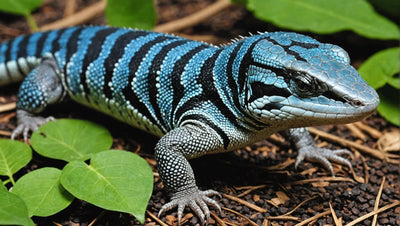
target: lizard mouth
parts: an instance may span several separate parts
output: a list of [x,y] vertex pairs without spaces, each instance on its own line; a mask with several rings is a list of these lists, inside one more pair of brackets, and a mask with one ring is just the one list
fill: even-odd
[[[310,121],[318,121],[317,124],[338,123],[336,122],[344,123],[353,122],[361,119],[373,113],[379,104],[379,99],[375,91],[371,88],[364,93],[360,94],[355,97],[350,96],[338,91],[326,91],[315,96],[307,97],[302,97],[291,94],[288,90],[274,94],[271,93],[271,85],[263,84],[259,82],[250,89],[248,95],[249,100],[248,105],[248,109],[259,119],[263,121],[267,120],[269,121],[288,120],[292,119]],[[268,91],[263,94],[263,90]]]

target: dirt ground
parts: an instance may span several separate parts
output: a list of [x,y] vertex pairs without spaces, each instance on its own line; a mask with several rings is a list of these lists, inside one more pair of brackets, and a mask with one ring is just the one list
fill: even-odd
[[[214,197],[222,207],[221,214],[213,209],[210,225],[336,225],[340,218],[344,225],[358,219],[364,219],[355,225],[372,225],[375,211],[378,225],[400,225],[400,182],[399,151],[398,147],[390,148],[390,144],[399,145],[399,129],[382,118],[377,113],[360,123],[348,125],[322,126],[310,131],[315,135],[318,145],[334,149],[347,148],[354,153],[351,160],[354,171],[337,164],[333,164],[336,177],[332,177],[321,165],[306,162],[295,169],[294,164],[297,153],[283,138],[278,135],[231,153],[206,156],[191,161],[200,188],[218,190],[223,197]],[[177,225],[176,213],[171,211],[157,219],[156,216],[162,205],[170,200],[156,171],[153,149],[158,139],[89,109],[82,109],[78,104],[68,103],[51,107],[44,113],[59,118],[77,118],[90,120],[106,126],[111,132],[114,138],[113,148],[119,148],[136,152],[147,160],[155,172],[154,190],[147,209],[145,225],[161,225],[160,220],[171,225]],[[190,38],[199,39],[217,44],[226,43],[239,35],[246,35],[250,32],[280,30],[274,26],[256,19],[241,6],[232,6],[196,25],[180,30],[177,35],[185,35]],[[58,214],[48,217],[33,217],[34,222],[39,225],[140,225],[130,214],[107,211],[80,200],[76,199],[69,207]],[[332,35],[312,35],[321,41],[338,44],[348,51],[356,67],[377,50],[398,44],[391,42],[374,42],[358,36],[350,32],[342,32]],[[32,14],[40,27],[61,19],[85,9],[99,1],[93,0],[75,0],[76,5],[72,6],[61,0],[46,0],[41,8]],[[213,0],[157,0],[158,24],[167,23],[192,14],[212,4]],[[21,17],[0,14],[0,42],[30,32],[25,19]],[[16,122],[14,108],[0,112],[0,130],[1,138],[8,138],[7,134],[15,128]],[[13,85],[0,88],[0,106],[15,103],[18,86]],[[48,165],[52,161],[34,153],[34,160],[17,175],[17,177],[31,170]],[[185,225],[200,225],[200,220],[187,209],[184,220]],[[84,24],[107,24],[101,13],[89,20]],[[334,138],[329,137],[319,131],[330,133]],[[343,140],[351,141],[345,145]]]

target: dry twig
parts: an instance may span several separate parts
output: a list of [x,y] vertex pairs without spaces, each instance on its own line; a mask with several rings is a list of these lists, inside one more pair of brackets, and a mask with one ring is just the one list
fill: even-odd
[[258,212],[267,212],[267,210],[263,208],[259,207],[258,206],[248,202],[242,199],[226,194],[221,194],[225,197],[232,200],[242,204],[252,209],[257,211]]
[[162,226],[169,226],[166,224],[162,221],[156,216],[150,212],[151,211],[146,210],[147,214],[154,220],[159,224]]
[[394,202],[383,207],[373,211],[358,218],[345,225],[346,226],[351,226],[355,225],[360,222],[365,221],[363,220],[367,219],[372,216],[381,212],[383,212],[398,205],[400,205],[400,201],[398,200]]
[[159,32],[172,32],[181,30],[185,28],[193,26],[207,19],[211,16],[221,11],[231,5],[230,1],[228,0],[220,0],[216,2],[201,10],[186,17],[176,20],[163,24],[159,25],[154,28],[154,31]]
[[365,146],[355,142],[346,140],[339,137],[319,130],[312,127],[308,127],[308,130],[312,133],[332,142],[336,142],[345,147],[351,148],[352,147],[357,149],[365,153],[367,153],[379,159],[385,160],[386,161],[390,163],[399,164],[400,162],[399,160],[391,159],[389,158],[392,156],[394,157],[395,155],[391,155],[387,153]]
[[13,110],[16,108],[16,103],[14,102],[10,103],[8,103],[6,104],[0,105],[0,113]]
[[332,206],[331,202],[329,202],[329,205],[332,215],[333,218],[336,226],[342,226],[342,220],[337,218],[337,216]]
[[71,26],[75,26],[81,24],[82,24],[99,15],[103,12],[106,6],[106,1],[102,0],[76,13],[49,24],[43,26],[39,28],[40,31],[44,31],[49,30],[63,28]]
[[296,226],[300,226],[305,225],[319,218],[329,214],[331,213],[331,210],[328,210],[324,212],[316,215],[312,217],[297,224],[296,225]]
[[367,138],[367,136],[357,127],[353,124],[345,124],[345,125],[351,132],[353,136],[358,138],[362,140],[363,141],[365,141]]
[[[382,180],[377,196],[375,202],[374,207],[374,211],[375,211],[379,208],[379,204],[380,198],[382,194],[383,187],[385,182],[385,177],[383,177]],[[375,226],[377,221],[378,214],[375,214],[373,218],[372,225],[373,226]]]
[[258,225],[247,217],[240,213],[231,209],[224,207],[220,207],[225,210],[233,213],[239,216],[247,221],[252,225],[254,226],[258,226]]
[[354,122],[356,123],[351,123],[356,126],[362,130],[366,132],[374,138],[377,139],[382,136],[382,132],[380,132],[380,131],[369,126],[364,124],[365,123],[359,122]]

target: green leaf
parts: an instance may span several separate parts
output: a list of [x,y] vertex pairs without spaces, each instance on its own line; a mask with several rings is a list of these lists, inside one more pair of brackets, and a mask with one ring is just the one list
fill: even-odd
[[155,8],[154,1],[144,0],[108,0],[106,10],[105,12],[108,23],[113,26],[137,28],[141,29],[150,30],[155,26],[156,20],[156,12]]
[[23,200],[19,196],[7,191],[3,184],[0,183],[0,225],[16,225],[33,226],[35,225],[29,217],[27,208]]
[[248,0],[247,8],[254,12],[255,16],[263,20],[271,22],[280,27],[295,30],[306,31],[310,31],[323,34],[331,33],[349,29],[361,35],[369,38],[384,39],[399,39],[399,29],[397,25],[385,18],[375,12],[368,2],[364,0],[278,0]]
[[125,212],[133,215],[142,223],[144,223],[144,216],[146,208],[152,192],[153,180],[152,170],[144,159],[135,154],[125,151],[111,150],[113,151],[105,151],[94,155],[91,160],[89,165],[79,161],[75,161],[68,163],[62,171],[61,180],[62,185],[72,194],[76,197],[84,200],[98,206],[109,210]]
[[395,125],[399,126],[400,125],[399,118],[400,113],[399,111],[400,95],[399,90],[387,85],[377,90],[378,93],[380,98],[380,105],[379,105],[377,110],[381,116],[382,116],[387,120]]
[[367,0],[379,11],[381,11],[390,16],[394,18],[398,18],[398,15],[400,15],[400,1],[396,0]]
[[2,11],[8,13],[26,16],[30,14],[30,12],[39,7],[41,4],[43,0],[1,0],[0,3],[0,11]]
[[34,150],[40,154],[46,157],[68,161],[79,160],[87,160],[94,154],[109,149],[112,144],[112,138],[107,129],[97,124],[90,122],[81,120],[69,119],[61,119],[46,124],[41,127],[37,131],[33,133],[31,140],[31,144]]
[[22,142],[11,140],[4,139],[0,139],[0,175],[5,175],[10,177],[19,170],[23,167],[31,160],[32,156],[32,152],[30,147],[26,144]]
[[27,206],[29,216],[40,216],[45,217],[57,213],[67,207],[72,201],[75,198],[61,186],[60,181],[61,170],[54,168],[47,167],[45,168],[38,169],[22,176],[17,182],[13,188],[12,193],[16,194],[24,200]]
[[369,58],[362,64],[358,70],[360,74],[366,81],[369,84],[375,89],[377,89],[383,86],[387,83],[390,82],[391,85],[398,89],[399,89],[399,77],[393,77],[399,73],[400,62],[399,64],[400,59],[399,55],[400,47],[395,47],[397,48],[392,48],[381,51],[375,54]]

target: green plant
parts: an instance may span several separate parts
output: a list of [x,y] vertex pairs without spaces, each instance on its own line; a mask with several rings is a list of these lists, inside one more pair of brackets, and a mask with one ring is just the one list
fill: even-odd
[[156,13],[155,6],[153,1],[144,0],[128,0],[130,1],[122,0],[108,0],[105,13],[108,24],[113,26],[124,27],[130,27],[151,30],[155,26],[156,20]]
[[7,13],[25,16],[32,31],[36,31],[39,29],[38,28],[31,14],[31,12],[40,6],[43,0],[1,0],[0,3],[0,11],[6,12]]
[[[43,126],[32,135],[31,143],[34,150],[43,156],[68,162],[62,170],[51,167],[42,167],[24,175],[15,182],[12,176],[32,159],[32,152],[29,146],[22,142],[9,140],[0,140],[0,175],[8,177],[3,183],[13,185],[10,193],[2,183],[0,186],[0,225],[4,224],[33,225],[30,216],[48,216],[59,212],[68,206],[75,197],[109,210],[125,212],[134,215],[140,222],[144,224],[144,213],[152,191],[153,181],[152,171],[145,160],[133,153],[117,150],[107,150],[111,147],[112,141],[111,135],[104,127],[86,121],[61,119],[55,122],[50,122]],[[89,165],[83,161],[90,159]]]

